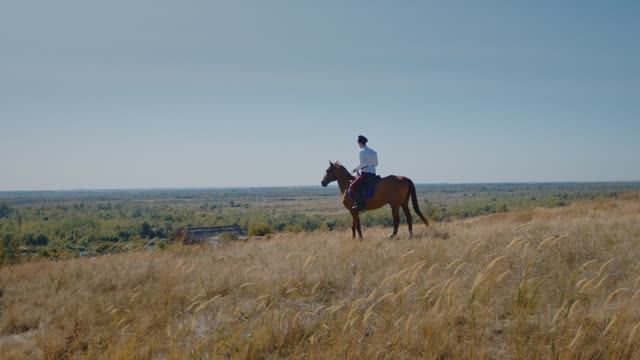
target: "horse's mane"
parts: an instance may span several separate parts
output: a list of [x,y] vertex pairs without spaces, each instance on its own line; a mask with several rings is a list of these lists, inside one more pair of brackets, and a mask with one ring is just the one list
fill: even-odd
[[348,178],[352,179],[354,178],[346,168],[346,167],[342,165],[339,161],[337,161],[333,164],[335,165],[342,171],[346,174]]

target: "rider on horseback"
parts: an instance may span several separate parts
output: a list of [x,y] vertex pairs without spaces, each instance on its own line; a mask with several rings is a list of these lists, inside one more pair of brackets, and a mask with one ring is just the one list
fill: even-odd
[[376,175],[376,167],[378,164],[377,152],[367,146],[368,139],[364,136],[360,135],[357,141],[361,150],[359,155],[360,161],[360,165],[353,170],[354,173],[360,171],[360,175],[350,185],[349,190],[353,200],[353,209],[357,211],[363,211],[365,208],[364,200],[360,193],[360,186],[369,180],[375,179]]

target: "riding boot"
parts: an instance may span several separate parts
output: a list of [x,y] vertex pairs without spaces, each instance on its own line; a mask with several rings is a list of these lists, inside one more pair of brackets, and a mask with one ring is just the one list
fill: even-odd
[[360,212],[364,211],[365,205],[364,207],[364,202],[363,202],[361,197],[360,196],[356,196],[353,201],[353,204],[352,209],[357,210],[355,211]]

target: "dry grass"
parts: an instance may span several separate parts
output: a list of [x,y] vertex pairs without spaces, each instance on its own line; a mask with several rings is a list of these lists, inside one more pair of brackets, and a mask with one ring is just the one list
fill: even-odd
[[564,209],[537,209],[477,218],[439,225],[415,239],[386,240],[389,229],[367,229],[365,242],[351,241],[349,233],[321,233],[278,236],[271,240],[239,243],[221,247],[179,247],[161,252],[141,252],[88,259],[30,263],[0,269],[0,352],[4,358],[54,358],[65,357],[112,358],[382,358],[640,358],[640,197],[631,193],[623,199],[578,203]]

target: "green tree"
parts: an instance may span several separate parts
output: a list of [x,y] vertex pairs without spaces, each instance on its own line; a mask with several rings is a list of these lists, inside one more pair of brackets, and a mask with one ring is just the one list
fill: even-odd
[[151,226],[148,222],[146,222],[146,221],[142,223],[140,231],[140,236],[144,238],[150,238],[154,237],[154,232]]
[[11,209],[7,203],[3,202],[1,202],[0,205],[0,219],[5,218],[9,216],[11,212]]
[[49,241],[49,239],[47,236],[43,234],[39,234],[38,236],[34,236],[33,234],[29,234],[25,236],[24,240],[26,245],[31,246],[44,246],[48,245]]
[[0,263],[17,263],[19,260],[19,254],[17,240],[12,234],[4,234],[0,243]]

